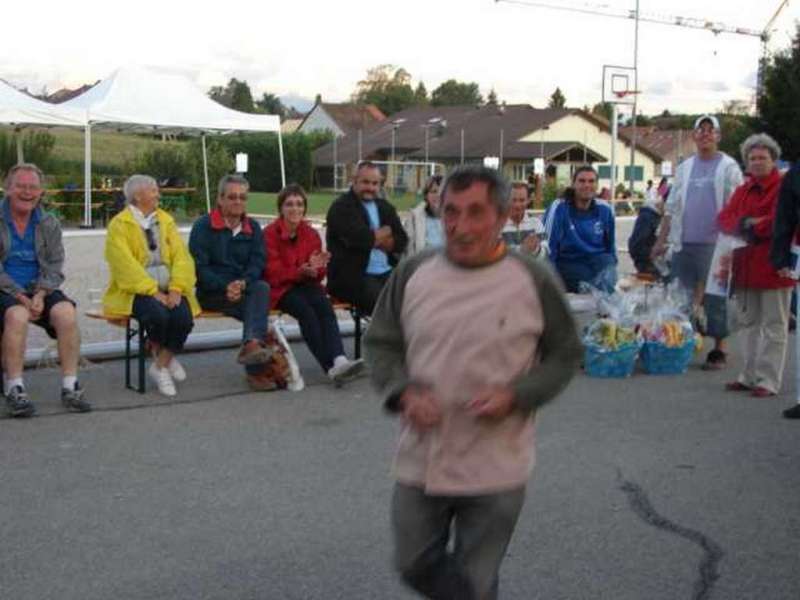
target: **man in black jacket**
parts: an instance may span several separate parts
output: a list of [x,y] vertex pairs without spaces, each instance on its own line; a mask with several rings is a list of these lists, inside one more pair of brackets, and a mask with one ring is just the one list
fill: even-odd
[[376,164],[363,160],[357,167],[351,189],[334,201],[327,214],[326,243],[331,256],[328,268],[328,290],[334,298],[355,304],[361,313],[367,315],[371,314],[383,286],[405,250],[408,239],[395,209],[390,203],[379,196],[381,173]]
[[[773,234],[770,255],[771,262],[782,277],[794,277],[792,261],[792,246],[797,237],[800,224],[800,161],[797,161],[791,169],[785,174],[780,188],[773,229]],[[790,419],[800,419],[800,393],[797,404],[783,411],[783,417]]]

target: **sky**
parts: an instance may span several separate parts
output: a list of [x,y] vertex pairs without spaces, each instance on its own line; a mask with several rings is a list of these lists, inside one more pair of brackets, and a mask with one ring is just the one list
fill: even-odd
[[[203,90],[226,83],[232,77],[249,82],[256,98],[265,92],[277,94],[288,104],[306,110],[319,93],[325,102],[346,102],[369,68],[384,63],[402,67],[412,75],[412,86],[422,80],[429,92],[449,78],[478,83],[484,96],[493,88],[501,101],[544,107],[555,88],[560,86],[570,107],[590,106],[601,100],[602,65],[633,66],[634,22],[494,0],[405,0],[398,2],[351,0],[236,1],[209,4],[179,0],[141,0],[131,3],[49,0],[32,0],[4,5],[3,51],[0,55],[0,78],[37,93],[94,82],[127,65],[155,65],[188,74]],[[711,33],[687,28],[641,22],[639,30],[639,109],[641,113],[718,111],[727,100],[752,101],[761,46],[757,37]],[[640,0],[640,14],[700,18],[761,31],[781,2],[777,0]],[[800,13],[800,0],[792,0],[778,20],[769,47],[774,51],[788,46]],[[561,5],[634,9],[636,0],[540,0]]]

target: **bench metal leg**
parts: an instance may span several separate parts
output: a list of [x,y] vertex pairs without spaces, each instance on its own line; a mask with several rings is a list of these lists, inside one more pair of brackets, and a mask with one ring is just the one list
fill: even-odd
[[361,318],[360,311],[354,306],[350,310],[354,323],[354,359],[361,359],[361,338],[362,334],[361,323]]
[[[127,389],[133,389],[143,395],[146,391],[145,365],[146,353],[146,333],[141,324],[137,320],[135,328],[132,324],[135,318],[131,317],[128,322],[126,330],[125,371],[125,385]],[[137,366],[138,386],[134,388],[131,384],[131,363],[133,359],[131,347],[131,339],[137,338],[138,345]]]

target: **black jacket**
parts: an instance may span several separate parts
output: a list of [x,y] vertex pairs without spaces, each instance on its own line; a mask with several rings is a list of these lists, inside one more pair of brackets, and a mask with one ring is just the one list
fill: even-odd
[[656,240],[658,227],[661,220],[661,215],[654,209],[648,206],[644,206],[640,211],[635,223],[633,231],[628,241],[628,245],[629,253],[638,272],[643,273],[652,272],[654,269],[650,256],[653,247]]
[[797,161],[783,179],[779,193],[775,216],[770,256],[770,260],[775,270],[791,266],[790,249],[800,222],[800,161]]
[[[371,228],[366,210],[351,189],[335,200],[327,212],[326,235],[327,249],[331,254],[328,270],[327,286],[330,294],[337,299],[349,302],[355,302],[358,290],[363,286],[363,280],[375,238]],[[392,229],[395,244],[393,252],[388,255],[389,264],[394,267],[404,252],[408,242],[408,238],[395,209],[389,202],[381,198],[375,199],[379,214],[380,226],[388,225]]]

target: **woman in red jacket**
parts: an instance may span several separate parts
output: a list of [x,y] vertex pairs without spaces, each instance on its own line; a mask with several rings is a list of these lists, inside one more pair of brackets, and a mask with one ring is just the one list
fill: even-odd
[[333,382],[340,383],[356,375],[363,370],[363,360],[350,361],[345,356],[335,313],[321,283],[326,274],[326,268],[330,255],[322,250],[321,237],[304,218],[307,210],[307,196],[302,187],[291,183],[280,191],[277,201],[279,217],[265,229],[263,234],[267,257],[263,278],[269,283],[271,290],[271,308],[276,308],[291,315],[298,321],[303,337],[312,353]]
[[767,134],[755,134],[747,138],[740,148],[750,177],[735,191],[727,205],[717,217],[721,231],[744,239],[748,245],[734,252],[733,267],[733,281],[738,315],[742,325],[748,329],[743,345],[744,367],[737,380],[726,385],[726,389],[733,391],[748,391],[755,397],[773,396],[780,391],[786,352],[790,296],[794,281],[780,276],[771,264],[769,257],[775,213],[781,176],[775,164],[780,156],[780,146]]

